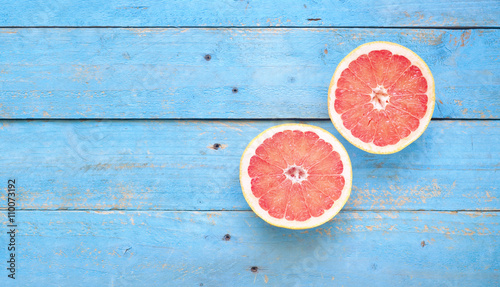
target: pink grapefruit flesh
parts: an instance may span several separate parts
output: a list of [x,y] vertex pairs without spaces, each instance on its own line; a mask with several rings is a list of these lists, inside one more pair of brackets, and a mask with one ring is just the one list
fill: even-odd
[[331,120],[339,131],[345,138],[356,146],[366,151],[374,153],[393,153],[402,149],[418,138],[424,131],[431,120],[435,102],[434,81],[431,72],[423,60],[410,50],[397,44],[386,42],[372,42],[360,46],[343,59],[336,69],[330,85],[328,105]]
[[270,128],[259,135],[249,144],[242,157],[240,168],[240,179],[244,196],[254,212],[269,223],[277,226],[294,229],[299,229],[315,227],[329,220],[338,213],[349,197],[352,178],[352,172],[349,158],[345,150],[338,140],[325,130],[312,126],[300,124],[287,124]]

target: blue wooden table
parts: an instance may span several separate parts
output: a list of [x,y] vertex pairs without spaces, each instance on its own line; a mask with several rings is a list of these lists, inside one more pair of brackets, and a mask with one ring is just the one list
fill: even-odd
[[[500,286],[500,174],[500,2],[496,0],[402,0],[367,0],[245,1],[221,0],[19,1],[0,0],[0,185],[1,189],[0,286]],[[268,127],[287,122],[305,122],[329,130],[344,144],[352,160],[354,177],[352,195],[344,209],[331,222],[312,230],[294,231],[273,227],[256,217],[243,198],[238,179],[240,155],[251,139]],[[327,118],[327,89],[334,70],[341,59],[360,44],[379,40],[400,43],[416,52],[428,63],[436,82],[436,108],[431,123],[422,137],[398,154],[374,155],[358,150],[341,137]],[[15,279],[8,278],[10,228],[15,223]],[[8,202],[8,180],[15,180],[16,221],[9,223]]]

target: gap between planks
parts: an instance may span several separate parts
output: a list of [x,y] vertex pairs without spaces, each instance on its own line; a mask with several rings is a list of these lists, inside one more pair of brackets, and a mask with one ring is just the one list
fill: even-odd
[[[16,211],[25,212],[94,212],[176,212],[174,213],[183,212],[253,212],[250,209],[246,210],[226,210],[222,209],[194,210],[185,210],[163,209],[151,209],[147,210],[143,209],[73,209],[60,208],[56,209],[16,209]],[[341,211],[341,213],[354,213],[363,212],[372,213],[381,212],[408,213],[425,212],[448,213],[475,213],[500,212],[500,209],[471,210],[464,209],[458,210],[446,210],[424,209],[395,210],[385,209],[369,210],[371,209],[360,209],[358,210],[349,210]],[[3,212],[8,210],[5,208],[0,208],[0,209]]]
[[[86,121],[330,121],[330,118],[309,118],[303,117],[305,118],[0,118],[0,121],[28,121],[26,122],[37,121],[49,122],[54,121]],[[490,121],[492,122],[500,120],[500,118],[497,119],[493,118],[432,118],[431,121],[472,121],[485,122]]]
[[0,26],[0,29],[389,29],[428,30],[432,29],[439,30],[483,30],[487,29],[490,30],[499,29],[500,26],[315,26],[311,25],[311,26],[239,26]]

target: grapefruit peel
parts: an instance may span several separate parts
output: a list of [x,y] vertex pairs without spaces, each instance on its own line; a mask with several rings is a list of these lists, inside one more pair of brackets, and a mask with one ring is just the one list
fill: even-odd
[[[345,56],[338,65],[332,77],[328,92],[328,107],[330,119],[335,127],[343,137],[355,146],[367,152],[377,154],[390,154],[398,152],[409,145],[421,136],[426,129],[431,120],[435,105],[435,83],[431,71],[425,62],[415,53],[409,49],[401,45],[390,42],[377,41],[363,44],[358,47]],[[419,68],[427,82],[427,109],[424,116],[420,119],[420,123],[417,129],[405,137],[395,144],[384,146],[378,146],[371,142],[367,143],[354,136],[351,131],[344,126],[340,115],[335,110],[334,104],[335,100],[335,93],[340,76],[343,71],[348,68],[349,64],[357,59],[361,56],[376,50],[388,50],[394,55],[402,55],[411,61],[411,65],[415,65]]]
[[[352,166],[347,152],[343,146],[332,134],[325,130],[315,126],[303,124],[282,124],[266,129],[253,139],[248,145],[244,151],[240,161],[240,181],[244,197],[251,209],[263,220],[272,225],[283,228],[294,229],[308,229],[316,227],[329,221],[338,214],[345,204],[350,196],[352,184]],[[332,145],[334,151],[338,152],[343,165],[343,170],[341,174],[344,178],[345,182],[340,196],[329,209],[325,210],[321,216],[317,217],[312,217],[304,221],[291,221],[284,218],[276,218],[272,216],[260,206],[259,199],[252,192],[251,178],[248,172],[251,158],[256,154],[256,150],[265,140],[271,138],[274,134],[288,130],[294,131],[298,130],[304,132],[311,131],[317,134],[319,138]]]

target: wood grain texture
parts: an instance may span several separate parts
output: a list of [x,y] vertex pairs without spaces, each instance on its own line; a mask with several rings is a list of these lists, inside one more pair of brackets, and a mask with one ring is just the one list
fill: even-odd
[[231,26],[235,27],[254,26],[276,27],[283,26],[355,26],[427,26],[438,27],[471,26],[498,27],[500,22],[500,5],[495,0],[433,0],[389,0],[377,1],[363,0],[341,1],[316,0],[294,1],[270,1],[260,0],[244,1],[226,0],[216,1],[204,0],[190,1],[176,0],[172,1],[166,0],[155,1],[145,0],[137,1],[131,0],[109,1],[98,0],[82,1],[65,1],[61,0],[45,1],[13,1],[1,0],[0,4],[2,8],[0,15],[0,25],[5,26],[176,26]]
[[[0,184],[0,201],[6,203],[6,180],[17,179],[16,281],[6,278],[8,231],[5,204],[0,204],[0,234],[1,286],[385,286],[500,286],[500,178],[498,174],[500,155],[500,3],[496,0],[336,0],[274,1],[252,0],[220,0],[14,1],[0,0]],[[304,232],[271,227],[251,212],[242,195],[238,177],[240,156],[250,140],[266,128],[292,120],[317,125],[333,133],[344,144],[351,158],[354,175],[352,195],[344,209],[330,223]],[[339,61],[358,45],[377,40],[396,42],[416,51],[428,64],[436,81],[436,107],[433,120],[422,137],[399,153],[385,156],[368,154],[347,143],[328,120],[326,95],[330,79]]]
[[[433,118],[500,118],[500,69],[498,53],[500,46],[500,30],[375,29],[0,29],[0,88],[2,95],[0,106],[0,117],[4,119],[15,118],[60,118],[64,119],[87,118],[189,118],[194,119],[217,118],[280,118],[327,119],[327,91],[331,77],[339,61],[360,44],[381,40],[399,43],[413,50],[427,62],[435,78],[437,103]],[[212,56],[210,62],[203,58],[208,54]]]
[[[173,210],[250,210],[241,193],[239,181],[239,168],[240,158],[247,144],[263,130],[286,121],[54,121],[3,121],[0,130],[0,148],[4,156],[0,157],[0,183],[10,178],[16,178],[22,209]],[[354,177],[352,194],[346,206],[348,210],[500,210],[500,181],[497,173],[500,154],[500,121],[433,121],[421,138],[402,151],[392,155],[373,155],[357,149],[342,138],[329,121],[310,121],[305,123],[319,126],[333,133],[345,146],[352,161]],[[217,143],[221,145],[218,150],[212,146]]]
[[[303,231],[288,230],[270,226],[251,212],[103,212],[36,211],[38,212],[18,212],[17,258],[19,267],[15,286],[254,286],[499,286],[500,228],[497,212],[342,212],[320,228]],[[6,249],[0,248],[0,258],[7,258]],[[6,246],[6,237],[2,235],[0,244]],[[7,217],[2,211],[0,218],[4,223]],[[250,272],[253,266],[258,268],[256,273]],[[227,233],[231,240],[222,240]]]

